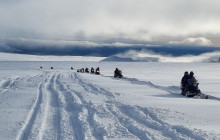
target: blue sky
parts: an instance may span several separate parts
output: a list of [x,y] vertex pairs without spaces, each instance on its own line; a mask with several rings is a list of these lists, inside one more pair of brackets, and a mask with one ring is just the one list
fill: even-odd
[[[11,50],[15,52],[17,50],[31,50],[36,49],[44,51],[55,46],[54,49],[59,48],[59,49],[73,47],[98,47],[102,46],[127,47],[133,47],[140,46],[144,47],[153,46],[181,46],[204,47],[220,47],[219,37],[220,33],[220,11],[219,9],[220,1],[216,0],[193,0],[189,1],[183,0],[101,0],[17,0],[9,0],[7,1],[0,1],[0,40],[1,42],[0,51]],[[11,44],[17,44],[14,46]]]

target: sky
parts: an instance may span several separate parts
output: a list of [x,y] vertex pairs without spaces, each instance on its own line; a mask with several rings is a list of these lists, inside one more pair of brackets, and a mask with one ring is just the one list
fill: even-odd
[[[168,46],[179,46],[184,45],[191,46],[220,47],[220,13],[219,9],[220,1],[216,0],[192,0],[190,1],[180,0],[113,0],[109,1],[105,0],[32,0],[8,0],[6,1],[0,0],[0,38],[1,44],[0,51],[12,50],[14,51],[18,50],[22,51],[28,48],[43,48],[50,47],[57,43],[59,47],[70,46],[92,47],[96,46],[114,46],[118,47],[125,46]],[[10,44],[20,44],[25,43],[19,46]],[[25,44],[29,43],[28,47]],[[20,47],[25,46],[25,48]]]

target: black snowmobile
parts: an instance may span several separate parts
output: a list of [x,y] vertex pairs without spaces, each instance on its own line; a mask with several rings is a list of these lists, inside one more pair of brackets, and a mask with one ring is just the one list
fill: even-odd
[[85,72],[88,73],[89,73],[89,69],[87,68],[85,68]]
[[100,71],[99,67],[98,67],[95,72],[96,75],[100,75]]
[[94,74],[95,72],[94,73],[94,68],[92,66],[91,71],[91,73]]
[[201,93],[201,91],[198,87],[199,83],[195,84],[197,85],[189,85],[183,86],[181,83],[181,94],[183,95],[191,98],[197,96],[203,99],[207,99],[209,97],[205,94]]
[[117,78],[123,78],[122,72],[123,71],[116,68],[116,70],[114,72],[114,77]]

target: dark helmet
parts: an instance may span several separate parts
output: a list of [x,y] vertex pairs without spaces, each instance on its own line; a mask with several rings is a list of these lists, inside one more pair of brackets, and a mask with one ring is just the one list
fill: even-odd
[[193,76],[194,74],[192,70],[190,73],[190,76]]
[[188,71],[186,71],[185,70],[184,75],[188,75]]

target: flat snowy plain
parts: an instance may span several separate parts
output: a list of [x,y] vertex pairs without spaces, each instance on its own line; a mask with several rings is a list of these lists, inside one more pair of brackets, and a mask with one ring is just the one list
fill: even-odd
[[[32,59],[26,56],[21,56],[23,61],[7,61],[11,58],[5,58],[0,61],[0,134],[1,140],[11,140],[48,139],[52,140],[59,139],[87,140],[120,139],[126,139],[156,140],[160,139],[167,140],[171,139],[174,140],[184,139],[191,140],[203,140],[220,139],[220,63],[170,63],[148,62],[98,62],[98,59],[84,58],[81,62],[73,57],[71,61],[45,61],[46,60],[57,60],[48,58],[43,59],[37,58]],[[180,95],[179,84],[185,70],[189,71],[193,70],[200,84],[199,86],[202,92],[210,95],[210,99],[202,99],[188,98]],[[87,67],[100,67],[102,75],[98,75],[83,73],[77,73],[76,69]],[[124,79],[117,79],[113,78],[113,72],[116,67],[123,70]],[[5,57],[12,56],[5,54]],[[54,70],[49,68],[54,66]],[[73,66],[74,70],[69,69]]]

